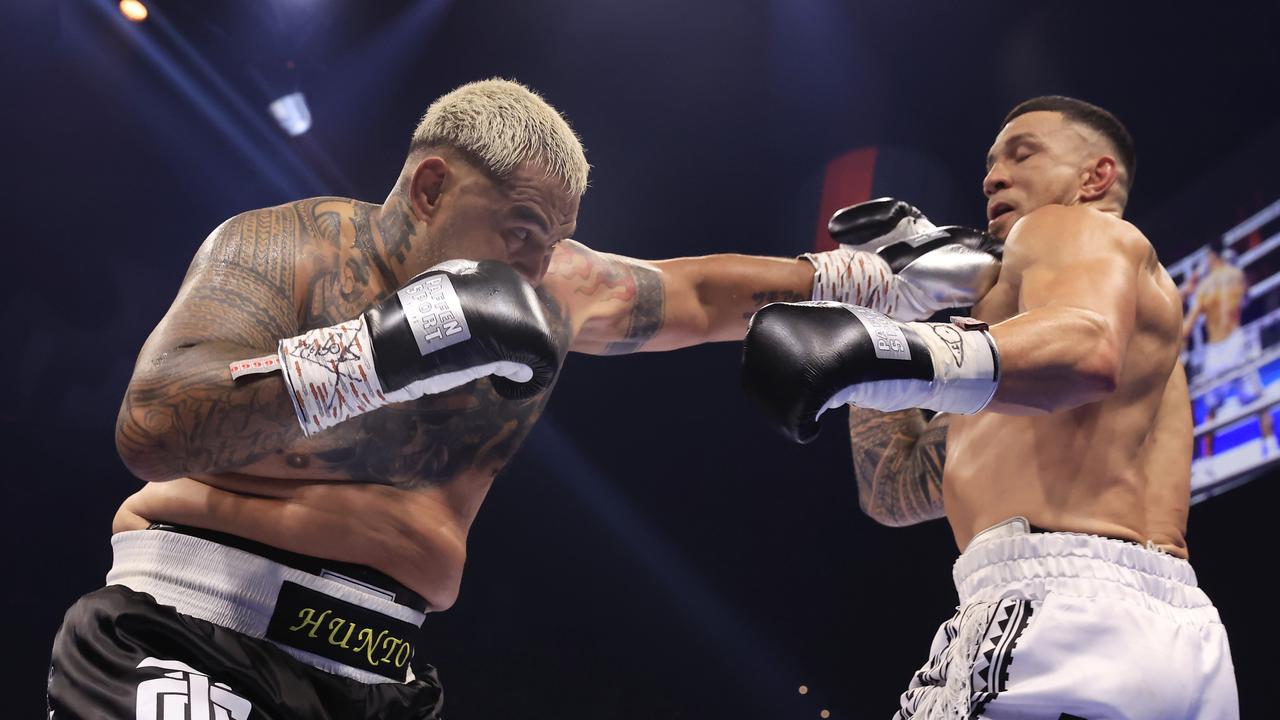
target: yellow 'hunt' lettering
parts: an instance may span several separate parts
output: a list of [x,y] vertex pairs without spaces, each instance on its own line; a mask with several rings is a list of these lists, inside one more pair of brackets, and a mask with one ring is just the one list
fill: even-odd
[[402,641],[392,636],[388,636],[382,643],[382,647],[386,647],[390,643],[390,648],[385,655],[379,662],[379,664],[390,662],[391,658],[397,647]]
[[[330,645],[338,646],[348,650],[349,647],[348,642],[356,626],[354,623],[350,623],[341,618],[336,618],[329,623],[330,633],[328,641]],[[340,642],[335,640],[336,635],[343,625],[346,625],[347,629],[346,633]]]
[[367,643],[372,639],[372,629],[364,628],[358,632],[358,643],[356,648],[354,648],[354,652],[358,653],[362,652]]
[[387,635],[388,631],[384,629],[377,636],[374,640],[365,647],[365,651],[368,661],[371,666],[376,666],[380,664],[374,657],[374,651],[381,643],[385,635]]
[[290,627],[289,630],[295,632],[305,627],[312,628],[307,632],[308,636],[314,638],[320,625],[332,611],[327,609],[317,617],[315,615],[315,610],[311,608],[304,608],[297,613],[302,620],[298,625]]

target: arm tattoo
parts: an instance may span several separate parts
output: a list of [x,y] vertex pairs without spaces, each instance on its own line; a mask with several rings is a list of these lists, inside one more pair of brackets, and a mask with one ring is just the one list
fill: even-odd
[[611,342],[605,348],[605,354],[621,354],[637,352],[661,329],[665,318],[665,289],[661,274],[657,270],[643,265],[628,263],[618,263],[630,277],[630,282],[635,289],[629,316],[628,326],[622,340]]
[[[253,212],[230,221],[213,234],[198,255],[175,304],[142,352],[117,423],[117,442],[130,467],[146,478],[205,475],[254,467],[390,485],[407,490],[445,483],[465,474],[497,473],[525,438],[550,397],[550,391],[520,402],[499,397],[485,378],[453,390],[381,408],[304,440],[284,384],[274,375],[229,380],[228,361],[271,352],[280,338],[350,319],[392,291],[387,282],[375,282],[388,271],[381,266],[372,235],[394,231],[403,218],[385,212],[376,224],[365,205],[338,198],[314,198],[281,208]],[[539,290],[559,344],[561,360],[569,347],[570,323],[558,302]],[[383,245],[391,254],[408,249],[408,240],[383,236]],[[299,287],[294,295],[295,263]]]
[[889,413],[849,407],[850,436],[860,504],[865,513],[885,525],[904,526],[944,516],[942,484],[946,437],[951,416],[940,414],[927,423],[922,412],[914,409]]
[[183,357],[175,351],[176,359],[157,358],[169,366],[162,372],[135,379],[127,393],[118,418],[116,430],[117,445],[134,470],[145,477],[209,473],[235,469],[258,460],[302,437],[291,406],[281,390],[267,378],[254,379],[242,387],[230,386],[225,362]]
[[[584,296],[587,305],[594,304],[624,308],[616,315],[608,313],[609,320],[601,325],[601,330],[586,330],[603,341],[603,354],[620,354],[636,352],[662,329],[665,319],[666,289],[661,272],[646,264],[624,258],[598,253],[576,242],[569,241],[559,245],[546,275],[564,289],[562,295],[571,293],[570,306],[582,300],[577,296]],[[625,330],[618,327],[625,318]],[[616,325],[612,324],[615,317],[620,321]]]
[[743,319],[750,319],[757,311],[765,305],[776,302],[783,302],[787,303],[802,302],[811,300],[810,295],[796,292],[792,290],[771,290],[767,291],[758,291],[751,294],[753,309],[742,314]]
[[281,384],[262,379],[232,385],[227,371],[228,355],[249,356],[272,349],[279,338],[297,332],[296,312],[291,298],[294,279],[294,242],[298,216],[287,207],[239,215],[216,230],[196,257],[173,308],[143,350],[117,420],[116,437],[120,451],[141,474],[173,475],[230,468],[249,463],[301,435]]

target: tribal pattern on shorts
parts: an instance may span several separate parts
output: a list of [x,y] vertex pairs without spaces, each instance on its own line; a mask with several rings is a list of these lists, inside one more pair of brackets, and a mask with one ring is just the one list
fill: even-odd
[[912,678],[909,688],[901,697],[901,707],[893,720],[973,720],[1006,688],[1013,649],[1029,623],[1034,609],[1030,601],[1013,598],[1006,598],[995,602],[975,603],[961,607],[955,616],[943,624],[935,637],[928,661]]

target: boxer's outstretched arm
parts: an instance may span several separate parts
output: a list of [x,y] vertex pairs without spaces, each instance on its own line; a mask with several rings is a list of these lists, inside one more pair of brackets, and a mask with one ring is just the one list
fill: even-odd
[[574,325],[573,351],[595,354],[613,354],[674,349],[707,342],[739,340],[744,336],[748,321],[754,312],[769,302],[810,300],[814,265],[804,260],[726,254],[656,261],[643,261],[594,251],[575,241],[561,242],[553,256],[544,285],[566,307]]
[[942,479],[950,415],[941,413],[926,421],[924,413],[917,409],[886,412],[849,406],[849,424],[853,461],[860,507],[870,517],[881,524],[899,527],[944,517]]
[[1005,247],[1005,268],[1020,275],[1019,314],[990,328],[1000,354],[1001,379],[989,411],[1017,414],[1038,414],[1068,409],[1100,400],[1115,390],[1135,323],[1139,274],[1156,262],[1153,249],[1141,235],[1127,223],[1084,208],[1048,206],[1023,217],[1012,230]]
[[291,234],[278,227],[291,222],[292,210],[276,209],[233,218],[216,229],[198,252],[174,302],[142,348],[118,416],[115,441],[122,460],[136,475],[147,480],[162,480],[184,475],[234,470],[302,438],[285,384],[278,374],[251,376],[235,383],[229,376],[229,363],[274,352],[278,339],[299,333],[293,300],[294,256]]

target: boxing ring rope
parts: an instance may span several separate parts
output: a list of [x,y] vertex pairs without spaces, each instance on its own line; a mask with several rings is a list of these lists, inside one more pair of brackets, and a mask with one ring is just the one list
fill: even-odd
[[1211,421],[1207,421],[1195,427],[1193,432],[1194,438],[1199,438],[1206,434],[1241,420],[1258,415],[1262,412],[1280,403],[1280,398],[1271,398],[1263,397],[1247,405],[1243,406],[1233,413],[1224,415]]
[[1280,198],[1272,203],[1237,226],[1223,234],[1223,242],[1228,245],[1245,237],[1257,229],[1280,216]]
[[[1280,217],[1280,198],[1222,235],[1223,246],[1229,246],[1270,222]],[[1167,271],[1173,276],[1188,276],[1192,270],[1208,252],[1208,248],[1202,248],[1167,266]],[[1255,254],[1256,247],[1241,255],[1239,264],[1242,268],[1257,258],[1261,253]],[[1274,235],[1267,242],[1275,239]]]

